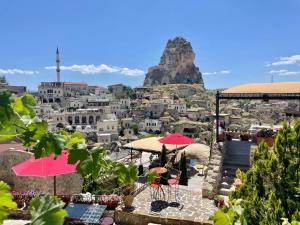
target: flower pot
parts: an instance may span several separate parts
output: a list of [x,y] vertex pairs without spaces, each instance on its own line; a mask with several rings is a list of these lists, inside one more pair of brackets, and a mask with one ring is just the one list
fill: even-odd
[[248,134],[241,134],[240,136],[240,140],[243,141],[249,141],[250,137]]
[[273,137],[258,137],[256,138],[258,146],[262,141],[264,141],[269,145],[267,146],[272,147],[275,141],[275,138]]
[[134,196],[132,195],[126,195],[122,197],[125,208],[131,208],[132,207],[133,199],[134,201]]

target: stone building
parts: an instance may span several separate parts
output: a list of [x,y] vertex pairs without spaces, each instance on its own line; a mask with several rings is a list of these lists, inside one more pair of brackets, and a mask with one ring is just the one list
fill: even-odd
[[161,130],[161,122],[157,119],[152,119],[146,118],[144,122],[140,122],[139,126],[140,128],[140,130],[148,132],[156,132]]
[[109,85],[108,87],[108,91],[109,89],[110,93],[112,93],[114,97],[118,99],[121,98],[127,98],[126,86],[122,84],[113,84],[115,85]]
[[109,143],[112,141],[117,141],[119,136],[119,123],[117,117],[116,118],[115,114],[107,114],[104,119],[101,119],[101,120],[97,122],[97,130],[98,142],[103,143]]
[[163,114],[165,110],[166,106],[165,104],[159,103],[151,103],[147,105],[146,104],[145,110],[146,108],[146,116],[152,119],[156,119],[160,118]]

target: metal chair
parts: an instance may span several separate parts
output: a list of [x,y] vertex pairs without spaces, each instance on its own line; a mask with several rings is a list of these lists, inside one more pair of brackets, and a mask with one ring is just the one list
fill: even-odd
[[165,195],[163,191],[162,186],[160,183],[160,176],[158,179],[157,177],[151,185],[150,183],[150,192],[151,200],[152,202],[154,198],[156,200],[161,200],[163,196],[164,199],[165,197]]
[[172,187],[174,187],[174,193],[175,201],[178,201],[179,187],[179,183],[180,177],[182,173],[180,170],[179,172],[175,178],[168,179],[167,184],[168,182],[168,200],[170,200],[172,195]]

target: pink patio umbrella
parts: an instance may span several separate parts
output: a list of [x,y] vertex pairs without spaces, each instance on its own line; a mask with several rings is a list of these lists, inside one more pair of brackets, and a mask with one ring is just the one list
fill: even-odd
[[164,144],[181,145],[188,144],[192,144],[196,142],[194,140],[179,133],[174,133],[159,139],[159,143],[160,142]]
[[77,164],[68,164],[68,152],[65,150],[63,150],[60,156],[57,157],[57,159],[54,159],[54,155],[51,155],[47,157],[37,159],[33,158],[30,159],[12,167],[12,169],[18,177],[19,176],[31,176],[42,177],[53,176],[54,180],[54,195],[56,195],[56,176],[59,175],[67,174],[76,172],[76,168]]
[[174,133],[159,139],[159,142],[165,144],[167,144],[176,145],[176,153],[177,151],[177,145],[185,145],[192,144],[196,142],[194,140],[179,133]]

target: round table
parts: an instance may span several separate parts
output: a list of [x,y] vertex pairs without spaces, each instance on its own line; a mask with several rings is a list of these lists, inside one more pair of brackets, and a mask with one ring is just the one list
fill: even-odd
[[151,169],[150,168],[150,172],[156,172],[158,174],[163,174],[167,172],[168,170],[166,168],[162,167],[155,167]]

